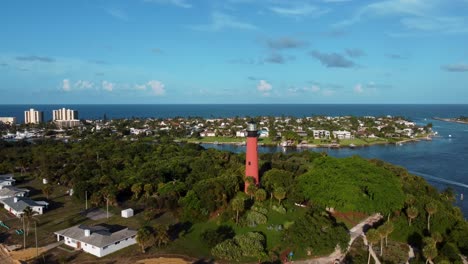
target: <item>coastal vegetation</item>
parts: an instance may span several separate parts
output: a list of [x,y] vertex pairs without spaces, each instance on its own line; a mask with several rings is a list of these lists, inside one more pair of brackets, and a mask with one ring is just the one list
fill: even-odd
[[[261,261],[280,262],[292,254],[294,260],[328,255],[338,248],[346,251],[350,238],[349,229],[368,216],[379,212],[385,218],[370,229],[368,238],[381,261],[388,263],[396,263],[403,258],[401,248],[410,245],[416,249],[415,263],[422,263],[429,259],[437,263],[441,261],[460,262],[459,254],[468,255],[468,226],[459,208],[453,207],[454,193],[450,190],[439,192],[422,178],[410,174],[406,169],[377,160],[367,160],[359,157],[333,158],[323,153],[306,151],[292,154],[273,153],[261,154],[259,163],[261,183],[258,187],[252,186],[247,194],[243,192],[245,155],[202,148],[198,144],[174,143],[174,138],[163,134],[150,141],[144,139],[133,141],[112,133],[89,134],[79,141],[64,142],[51,140],[8,142],[0,140],[0,173],[16,173],[21,187],[35,188],[34,197],[48,197],[52,205],[43,215],[38,216],[37,228],[40,243],[50,243],[54,238],[52,232],[76,224],[94,224],[99,222],[87,219],[80,214],[87,202],[94,207],[106,208],[106,202],[115,216],[100,221],[123,225],[139,230],[139,243],[130,254],[128,250],[106,257],[117,261],[121,253],[136,259],[158,254],[183,254],[195,258],[214,259],[228,263]],[[346,258],[351,263],[358,263],[362,259],[367,260],[370,253],[357,239]],[[1,244],[21,243],[19,237],[6,235],[8,231],[2,228]],[[134,218],[124,219],[119,217],[119,209],[134,207],[136,214]],[[81,253],[67,261],[78,263],[86,259]],[[39,182],[46,178],[51,187],[44,188]],[[64,192],[73,188],[73,197],[66,196]]]

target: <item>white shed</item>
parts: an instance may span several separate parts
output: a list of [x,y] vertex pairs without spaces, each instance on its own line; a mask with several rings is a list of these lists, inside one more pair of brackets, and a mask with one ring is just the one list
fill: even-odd
[[134,214],[134,213],[133,209],[129,208],[129,209],[122,210],[121,213],[121,217],[125,218],[129,218],[133,216]]

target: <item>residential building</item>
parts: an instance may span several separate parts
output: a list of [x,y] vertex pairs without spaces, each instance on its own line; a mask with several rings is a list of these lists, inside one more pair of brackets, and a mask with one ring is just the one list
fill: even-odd
[[333,136],[337,139],[351,139],[351,132],[347,131],[333,131]]
[[24,197],[28,195],[29,191],[30,190],[26,189],[17,188],[13,186],[6,186],[0,189],[0,200],[3,199],[15,197]]
[[80,122],[78,118],[78,111],[69,109],[61,108],[63,109],[53,110],[53,113],[52,111],[53,118],[52,120],[60,127],[72,127],[77,126],[81,123]]
[[203,137],[214,137],[216,136],[216,132],[211,130],[206,130],[208,131],[204,131],[200,133],[200,136]]
[[69,109],[61,108],[63,109],[53,110],[53,121],[65,121],[78,120],[78,111]]
[[16,117],[0,117],[0,123],[4,123],[10,125],[15,125],[16,123]]
[[64,240],[65,244],[76,249],[81,249],[86,252],[98,257],[102,257],[134,244],[136,244],[136,237],[137,231],[124,227],[119,229],[115,227],[104,225],[91,226],[77,225],[54,233],[57,237],[58,241]]
[[236,133],[236,137],[246,137],[247,135],[247,131],[245,130],[241,130],[243,131],[237,131]]
[[7,174],[3,175],[0,175],[0,189],[1,189],[7,186],[11,186],[14,185],[15,181],[16,181],[13,174]]
[[33,211],[38,213],[39,214],[43,214],[44,209],[48,207],[48,203],[44,201],[35,201],[30,199],[26,197],[11,197],[1,200],[0,199],[0,203],[4,204],[4,208],[9,212],[18,217],[20,217],[24,210],[28,207],[30,207]]
[[24,112],[25,114],[25,124],[38,124],[43,122],[43,112],[41,111],[37,111],[31,108],[30,110]]
[[312,131],[313,133],[314,139],[315,139],[328,138],[326,139],[330,138],[330,131],[326,130],[314,130]]

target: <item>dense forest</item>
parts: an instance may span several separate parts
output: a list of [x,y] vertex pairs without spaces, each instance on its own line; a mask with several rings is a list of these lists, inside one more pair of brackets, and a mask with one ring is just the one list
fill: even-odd
[[[251,185],[246,194],[242,192],[244,183],[245,155],[206,149],[198,145],[173,142],[171,138],[161,138],[157,141],[140,140],[136,141],[124,140],[115,136],[107,137],[96,135],[79,141],[66,143],[59,141],[47,140],[12,142],[0,141],[0,174],[7,173],[26,174],[39,179],[46,178],[50,183],[73,188],[75,201],[84,201],[87,192],[90,204],[97,207],[105,205],[107,200],[113,207],[130,201],[141,206],[146,219],[150,220],[163,212],[172,212],[180,223],[215,223],[216,228],[205,228],[198,239],[210,250],[210,257],[228,261],[280,261],[284,251],[294,251],[300,257],[328,255],[338,246],[345,250],[350,239],[348,231],[351,225],[339,217],[340,213],[361,213],[366,216],[379,212],[385,217],[368,232],[380,232],[382,240],[378,244],[383,252],[384,237],[396,243],[408,244],[417,249],[415,263],[427,261],[461,263],[459,254],[468,255],[468,225],[459,209],[452,205],[455,198],[453,191],[448,189],[440,193],[423,179],[410,174],[403,168],[377,160],[366,160],[359,157],[352,157],[341,159],[330,157],[323,153],[305,151],[288,155],[280,153],[260,155],[261,186]],[[156,244],[150,238],[152,232],[162,232],[145,225],[139,231],[142,251]],[[367,252],[347,256],[348,263],[358,263]],[[387,254],[382,258],[385,263],[399,263]],[[171,236],[172,242],[185,235]]]

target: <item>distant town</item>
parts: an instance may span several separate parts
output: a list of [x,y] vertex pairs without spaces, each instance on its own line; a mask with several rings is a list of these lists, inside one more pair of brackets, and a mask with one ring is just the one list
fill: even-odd
[[33,109],[25,110],[24,124],[18,124],[16,117],[0,117],[0,129],[2,138],[8,140],[51,138],[66,140],[79,140],[93,133],[102,133],[115,134],[131,140],[163,136],[170,136],[178,141],[185,141],[195,143],[230,144],[244,145],[247,134],[246,128],[249,121],[254,120],[259,125],[258,136],[260,145],[277,145],[285,147],[354,147],[378,144],[399,143],[424,139],[430,139],[434,134],[432,130],[432,124],[419,125],[403,117],[385,116],[376,117],[372,116],[346,116],[332,117],[328,116],[292,117],[259,117],[203,118],[197,117],[160,119],[156,118],[108,119],[104,113],[103,119],[95,120],[79,119],[78,111],[64,108],[52,111],[52,120],[45,122],[43,112]]

